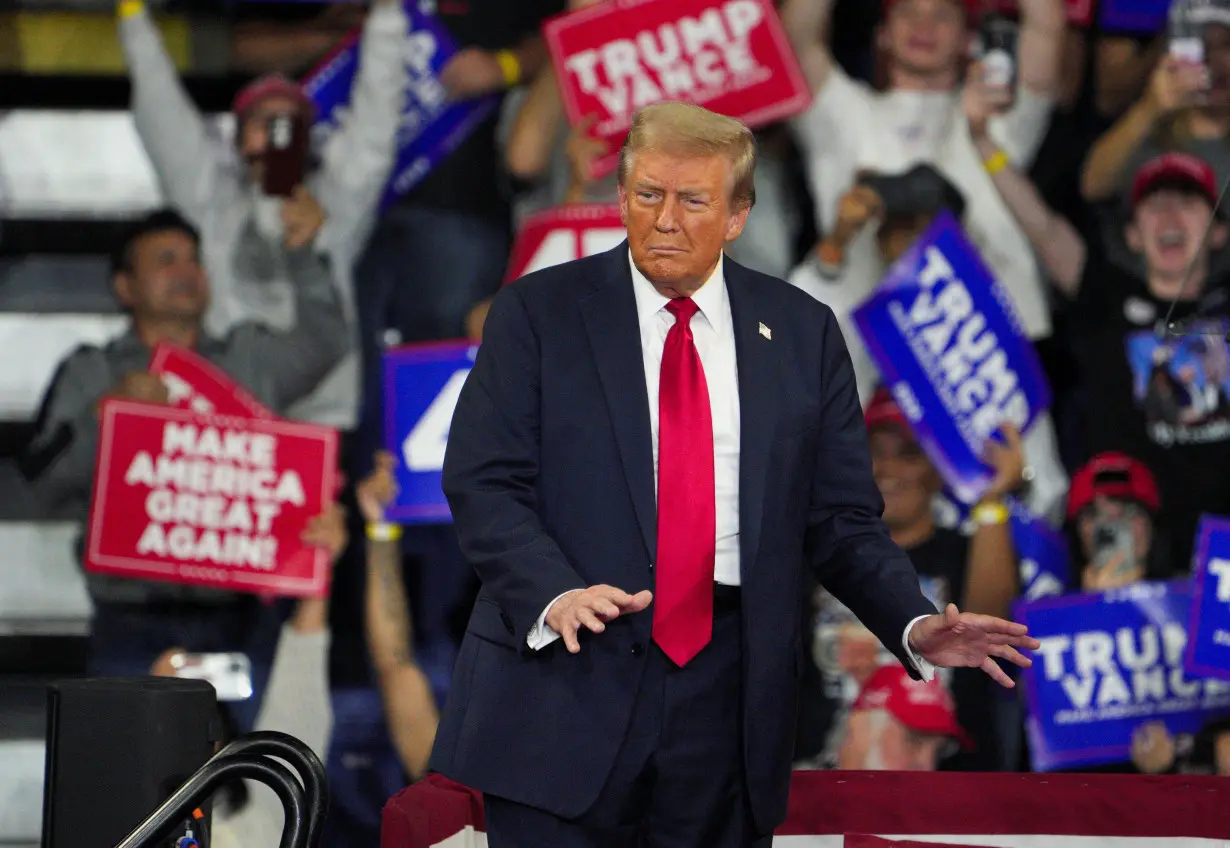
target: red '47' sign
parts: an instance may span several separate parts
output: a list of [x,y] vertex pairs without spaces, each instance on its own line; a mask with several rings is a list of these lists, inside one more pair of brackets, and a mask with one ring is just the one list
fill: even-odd
[[593,134],[609,142],[610,152],[595,164],[595,178],[614,168],[618,146],[629,128],[632,114],[643,106],[670,100],[688,101],[759,127],[805,110],[813,97],[784,33],[772,0],[610,0],[595,6],[554,18],[544,24],[544,33],[558,74],[568,118],[574,126],[590,115],[597,116]]
[[336,488],[337,432],[329,428],[276,420],[196,415],[190,410],[109,399],[102,408],[96,473],[89,521],[86,567],[91,572],[276,595],[319,596],[328,590],[329,553],[299,541],[306,524],[330,503]]
[[532,272],[612,249],[626,238],[626,231],[622,224],[618,204],[574,204],[548,209],[527,218],[518,232],[510,258],[505,282],[510,282]]

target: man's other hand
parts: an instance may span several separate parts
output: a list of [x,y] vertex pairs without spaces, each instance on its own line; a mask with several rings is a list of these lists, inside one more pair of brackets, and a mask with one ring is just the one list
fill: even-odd
[[284,201],[282,208],[282,219],[285,232],[285,247],[290,250],[297,250],[308,245],[316,238],[326,219],[326,214],[323,208],[305,187],[297,186],[291,196]]
[[924,659],[936,666],[949,668],[964,667],[980,668],[1003,686],[1011,689],[1015,684],[996,663],[996,658],[1007,660],[1021,667],[1031,667],[1032,661],[1016,649],[1037,650],[1041,642],[1029,636],[1025,625],[986,615],[959,612],[955,604],[949,604],[943,613],[928,616],[916,622],[908,637],[909,647]]
[[586,589],[574,591],[558,599],[547,613],[545,623],[560,634],[569,652],[574,654],[580,651],[578,632],[582,626],[594,633],[602,633],[605,629],[605,623],[621,616],[643,611],[650,605],[653,595],[646,589],[633,595],[609,585],[596,585]]
[[165,404],[169,403],[170,399],[168,388],[159,376],[143,371],[134,371],[125,375],[116,386],[104,395],[103,400],[107,398],[114,398],[148,403]]
[[331,561],[335,562],[345,550],[349,540],[345,509],[340,504],[334,503],[323,512],[309,520],[299,539],[306,545],[322,548],[329,553]]

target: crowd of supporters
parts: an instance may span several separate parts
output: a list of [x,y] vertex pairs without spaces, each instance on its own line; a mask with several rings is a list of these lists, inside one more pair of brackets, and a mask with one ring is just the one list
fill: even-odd
[[[969,48],[992,0],[779,0],[777,7],[813,101],[793,119],[758,129],[757,204],[730,257],[800,287],[835,310],[854,361],[887,528],[910,556],[931,599],[1009,618],[1023,585],[1005,500],[1012,496],[1069,539],[1071,581],[1056,592],[1097,592],[1189,574],[1199,516],[1230,513],[1230,275],[1221,187],[1230,175],[1230,12],[1204,27],[1202,62],[1169,51],[1166,32],[1114,32],[1072,11],[1087,4],[1026,0],[1008,4],[1017,29],[1015,86],[997,84]],[[418,11],[434,15],[461,48],[438,75],[449,99],[497,98],[500,103],[408,193],[381,203],[397,155],[404,93],[406,12],[401,0],[374,0],[367,12],[351,6],[298,7],[282,17],[255,3],[233,27],[233,57],[255,78],[234,98],[235,139],[220,145],[181,82],[149,10],[138,0],[120,0],[116,20],[132,84],[131,112],[167,205],[143,218],[115,248],[111,282],[131,328],[104,346],[78,349],[58,368],[21,466],[48,509],[85,519],[94,473],[99,401],[110,396],[165,403],[169,389],[146,368],[155,345],[175,341],[213,361],[277,414],[340,429],[348,487],[304,536],[363,579],[365,644],[390,744],[392,777],[338,803],[337,845],[372,844],[371,817],[345,811],[378,804],[402,780],[421,776],[475,584],[447,524],[394,527],[385,521],[396,460],[383,452],[382,351],[397,344],[480,338],[487,303],[503,283],[516,229],[533,212],[566,204],[614,202],[616,177],[591,178],[603,145],[590,136],[591,123],[569,127],[557,77],[539,29],[546,18],[602,0],[422,0]],[[955,217],[1007,293],[1045,368],[1054,403],[1024,434],[1008,428],[987,454],[995,479],[966,522],[951,519],[940,474],[882,382],[852,317],[894,263],[943,211]],[[839,603],[815,586],[795,759],[799,768],[1027,770],[1023,702],[971,670],[916,684]],[[329,613],[326,602],[270,603],[250,595],[91,575],[90,672],[100,674],[173,673],[177,653],[244,652],[251,660],[254,696],[229,707],[237,730],[270,726],[299,734],[323,756],[349,720],[328,694]],[[271,119],[311,123],[316,106],[292,77],[314,66],[352,26],[362,32],[361,62],[344,120],[309,154],[306,176],[285,199],[265,192]],[[1230,772],[1230,728],[1215,722],[1191,738],[1141,724],[1124,770]],[[273,799],[254,794],[230,812],[236,845],[273,844],[243,818]]]

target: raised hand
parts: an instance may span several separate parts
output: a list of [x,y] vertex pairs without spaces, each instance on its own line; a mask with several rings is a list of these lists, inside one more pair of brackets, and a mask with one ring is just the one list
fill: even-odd
[[1157,113],[1166,114],[1196,103],[1201,93],[1208,87],[1209,73],[1205,65],[1184,60],[1171,55],[1166,55],[1161,60],[1151,76],[1145,97]]
[[1033,662],[1016,649],[1037,650],[1041,643],[1029,636],[1025,625],[986,615],[959,612],[955,604],[949,604],[943,613],[932,615],[918,621],[911,630],[908,641],[911,649],[924,659],[936,666],[949,668],[964,667],[980,668],[1000,684],[1011,689],[1015,684],[997,664],[996,659],[1005,659],[1020,667],[1029,667]]
[[989,85],[984,82],[984,68],[977,62],[970,64],[962,96],[962,107],[969,125],[971,137],[978,139],[986,135],[990,119],[1006,110],[1012,103],[1015,93],[1006,85]]
[[326,220],[326,214],[323,208],[309,191],[304,186],[298,186],[282,205],[282,217],[285,233],[285,246],[290,250],[297,250],[310,244],[316,237]]
[[615,587],[603,584],[572,592],[558,599],[549,610],[545,620],[547,625],[560,634],[569,652],[576,654],[580,651],[578,633],[582,626],[594,633],[602,633],[605,629],[605,623],[624,615],[631,614],[645,610],[652,601],[652,593],[646,589],[633,595]]
[[1019,431],[1009,423],[1000,428],[1004,438],[1003,444],[993,439],[988,441],[986,451],[988,463],[995,469],[995,475],[983,498],[1001,498],[1017,490],[1024,480],[1025,464],[1022,439]]
[[396,460],[392,454],[386,451],[378,451],[375,458],[375,466],[371,474],[356,486],[356,495],[363,518],[369,525],[384,522],[386,507],[397,498],[398,488],[394,475]]

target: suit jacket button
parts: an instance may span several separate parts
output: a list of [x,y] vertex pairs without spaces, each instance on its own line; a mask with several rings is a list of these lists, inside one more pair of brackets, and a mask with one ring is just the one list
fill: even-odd
[[635,642],[631,647],[631,655],[640,657],[644,652],[645,649],[643,644],[639,642]]

